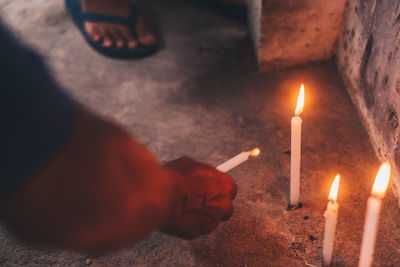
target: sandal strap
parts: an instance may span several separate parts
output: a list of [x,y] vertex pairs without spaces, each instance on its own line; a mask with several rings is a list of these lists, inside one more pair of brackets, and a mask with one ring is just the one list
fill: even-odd
[[94,13],[82,13],[82,17],[84,21],[95,22],[101,22],[119,24],[128,25],[132,25],[136,24],[138,17],[138,9],[133,4],[130,9],[130,13],[128,18],[126,18],[118,16],[110,15],[106,15]]

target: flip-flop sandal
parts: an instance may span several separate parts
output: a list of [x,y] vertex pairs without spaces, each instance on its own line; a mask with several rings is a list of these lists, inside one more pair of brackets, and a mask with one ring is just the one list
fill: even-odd
[[125,59],[138,58],[147,56],[157,51],[157,45],[140,45],[134,49],[113,47],[105,47],[90,38],[84,26],[84,22],[99,22],[120,24],[130,26],[133,37],[137,38],[138,36],[135,27],[138,17],[138,10],[135,5],[131,5],[130,16],[126,18],[116,16],[96,14],[94,13],[87,13],[83,12],[80,4],[81,0],[65,0],[65,4],[68,11],[72,17],[74,22],[80,30],[86,41],[91,47],[103,55],[114,58]]
[[242,22],[247,22],[248,14],[247,8],[242,7],[237,5],[232,5],[220,2],[221,1],[215,0],[206,0],[209,4],[213,6],[218,12],[228,17],[238,20]]

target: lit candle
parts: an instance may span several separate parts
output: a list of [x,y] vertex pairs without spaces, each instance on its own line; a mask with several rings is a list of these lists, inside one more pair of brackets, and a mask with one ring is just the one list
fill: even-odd
[[372,265],[375,245],[380,212],[382,203],[380,202],[384,196],[390,180],[391,168],[389,163],[384,163],[379,170],[377,175],[373,186],[372,193],[368,200],[366,216],[365,220],[364,229],[359,262],[359,267],[368,267]]
[[325,211],[324,216],[326,218],[325,223],[325,228],[323,244],[323,255],[324,265],[327,266],[331,265],[333,248],[335,236],[335,232],[337,220],[339,205],[336,201],[337,199],[339,184],[340,179],[340,175],[338,174],[333,181],[329,195],[329,201],[327,206],[327,210]]
[[216,167],[216,169],[222,172],[227,172],[246,161],[247,161],[250,156],[256,157],[257,156],[260,154],[260,149],[256,148],[255,147],[252,151],[248,151],[242,152],[229,160],[223,163]]
[[304,102],[304,86],[305,85],[301,84],[298,100],[295,112],[295,116],[291,119],[291,158],[290,181],[290,206],[294,207],[298,206],[299,202],[300,188],[300,170],[301,148],[301,128],[302,120],[300,116],[303,110]]

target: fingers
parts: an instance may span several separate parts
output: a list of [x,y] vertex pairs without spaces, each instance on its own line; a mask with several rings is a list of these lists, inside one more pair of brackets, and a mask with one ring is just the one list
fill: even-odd
[[222,221],[226,221],[230,219],[232,217],[233,213],[233,207],[231,204],[229,209],[222,218]]
[[183,157],[169,162],[164,165],[165,168],[170,170],[183,176],[186,189],[182,208],[171,221],[168,229],[173,229],[172,233],[185,238],[194,238],[203,234],[209,233],[215,229],[221,221],[226,221],[232,216],[233,212],[232,200],[237,196],[237,187],[231,177],[224,173],[218,171],[213,167],[206,164],[197,162],[187,157]]
[[202,235],[208,234],[210,233],[217,228],[220,222],[220,220],[216,220],[213,218],[205,214],[191,214],[186,218],[185,223],[186,232],[185,233],[185,238],[189,239],[193,239],[198,237]]
[[232,178],[227,175],[216,170],[212,167],[203,163],[199,163],[187,157],[183,157],[169,162],[164,165],[164,167],[175,171],[183,175],[186,181],[188,189],[187,192],[187,197],[184,208],[184,212],[190,212],[194,210],[206,210],[211,215],[215,216],[220,214],[220,218],[224,217],[231,209],[231,201],[236,197],[237,191],[237,187]]
[[202,234],[208,234],[210,233],[218,227],[220,220],[206,219],[205,218],[205,222],[202,226]]
[[222,197],[219,199],[215,199],[207,203],[207,206],[203,209],[205,213],[209,215],[209,216],[213,216],[216,220],[221,220],[225,221],[229,219],[232,216],[233,212],[233,206],[230,199],[229,198],[225,196],[226,197]]

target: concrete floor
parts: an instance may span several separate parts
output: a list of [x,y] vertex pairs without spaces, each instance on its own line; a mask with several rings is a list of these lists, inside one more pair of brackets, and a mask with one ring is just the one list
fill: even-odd
[[[326,207],[330,184],[336,173],[342,173],[339,201],[341,205],[334,252],[334,266],[357,266],[366,203],[375,174],[380,164],[374,154],[368,139],[332,62],[321,62],[260,76],[257,72],[250,42],[244,25],[222,17],[204,4],[194,1],[147,1],[156,25],[160,25],[166,47],[153,57],[135,61],[118,61],[102,57],[88,47],[65,12],[62,1],[30,0],[0,0],[0,16],[25,40],[35,46],[46,59],[61,83],[80,101],[98,112],[114,119],[126,127],[163,161],[186,155],[215,166],[242,151],[258,146],[263,151],[260,157],[247,162],[230,173],[237,183],[239,190],[232,219],[224,223],[213,233],[193,241],[180,240],[157,232],[141,243],[114,254],[90,256],[55,250],[39,250],[22,245],[2,229],[0,236],[0,266],[87,266],[225,266],[320,266],[324,220],[323,213]],[[306,84],[306,103],[303,118],[303,140],[301,197],[304,205],[302,209],[287,212],[289,176],[290,122],[294,109],[300,81]],[[375,266],[400,266],[400,212],[392,192],[388,190],[383,206],[376,250]]]

